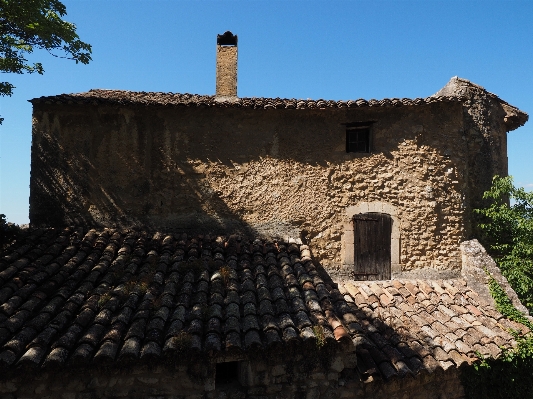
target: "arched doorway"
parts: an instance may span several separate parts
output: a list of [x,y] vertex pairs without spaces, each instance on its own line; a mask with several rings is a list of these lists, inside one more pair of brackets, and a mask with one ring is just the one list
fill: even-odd
[[392,219],[390,215],[384,213],[372,212],[356,214],[352,217],[354,232],[354,269],[353,273],[356,280],[386,280],[391,278],[391,247]]
[[[362,201],[354,205],[348,206],[345,210],[346,218],[344,224],[344,232],[342,238],[342,248],[341,252],[342,264],[339,275],[356,279],[360,279],[360,276],[355,276],[356,270],[355,253],[356,249],[355,242],[355,238],[354,223],[353,219],[354,215],[362,214],[369,216],[377,214],[385,214],[389,216],[391,225],[391,230],[388,243],[390,258],[390,264],[391,274],[387,277],[380,277],[385,279],[390,279],[396,274],[401,272],[400,255],[400,238],[401,230],[400,221],[397,208],[390,203],[378,201],[374,202],[368,202]],[[384,237],[383,245],[386,249],[386,240]],[[376,280],[380,276],[377,276],[371,279]]]

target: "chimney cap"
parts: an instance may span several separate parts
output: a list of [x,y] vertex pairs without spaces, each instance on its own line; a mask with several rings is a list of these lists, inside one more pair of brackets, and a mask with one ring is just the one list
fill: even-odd
[[226,31],[223,35],[218,34],[217,37],[217,44],[219,45],[223,45],[236,46],[238,38],[237,35],[233,35],[231,31]]

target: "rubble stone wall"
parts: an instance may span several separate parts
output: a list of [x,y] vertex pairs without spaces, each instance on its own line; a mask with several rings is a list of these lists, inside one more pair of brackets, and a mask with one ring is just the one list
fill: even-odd
[[488,288],[490,277],[494,278],[505,292],[515,308],[521,312],[533,322],[533,319],[529,315],[527,308],[521,303],[516,293],[509,283],[507,279],[501,272],[498,266],[482,245],[478,241],[477,239],[461,242],[462,264],[461,274],[468,280],[468,285],[473,287],[485,300],[497,307]]
[[269,368],[257,363],[249,372],[248,380],[218,386],[213,378],[208,378],[202,381],[192,378],[185,367],[179,367],[171,371],[163,367],[138,367],[124,370],[108,369],[98,367],[58,372],[57,371],[20,373],[18,377],[0,380],[0,399],[108,399],[126,398],[131,399],[320,399],[346,398],[401,399],[408,397],[412,399],[459,399],[465,397],[457,369],[452,369],[448,371],[390,380],[365,382],[345,379],[338,369],[344,365],[336,359],[328,372],[312,372],[308,374],[288,375],[287,365],[279,365]]
[[[342,248],[349,210],[361,203],[386,203],[394,207],[399,230],[396,244],[402,271],[424,268],[460,270],[459,244],[465,237],[465,194],[468,183],[468,151],[465,143],[462,106],[460,102],[436,103],[418,106],[329,109],[257,109],[96,105],[95,106],[35,104],[32,152],[30,219],[32,224],[55,226],[69,224],[130,227],[139,226],[170,230],[242,231],[265,236],[291,236],[311,244],[315,258],[332,272],[343,267]],[[372,122],[373,149],[370,154],[346,153],[346,122]]]

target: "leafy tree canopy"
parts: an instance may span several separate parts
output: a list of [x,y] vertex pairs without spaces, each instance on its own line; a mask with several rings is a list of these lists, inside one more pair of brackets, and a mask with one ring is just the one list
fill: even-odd
[[[44,70],[41,63],[29,63],[25,57],[36,49],[45,49],[53,56],[70,59],[87,65],[91,59],[91,46],[80,40],[77,34],[75,25],[62,19],[66,14],[66,8],[59,0],[0,0],[0,72],[7,73],[37,73],[42,74]],[[14,86],[8,82],[0,82],[0,95],[9,96],[13,93]]]
[[7,223],[6,218],[4,214],[0,214],[0,251],[7,245],[9,244],[16,238],[19,231],[19,227],[12,223]]
[[[524,305],[532,312],[533,308],[533,193],[528,193],[522,188],[515,188],[511,177],[496,177],[490,190],[484,193],[484,198],[488,204],[485,208],[474,210],[480,217],[478,225],[482,234],[481,240],[493,257]],[[512,348],[502,348],[502,355],[498,359],[486,358],[477,353],[479,360],[471,367],[464,368],[461,376],[465,392],[465,397],[469,399],[533,398],[531,383],[533,376],[533,323],[514,307],[506,293],[493,277],[489,275],[489,289],[499,312],[508,318],[526,326],[531,331],[524,334],[518,331],[510,330],[516,341],[516,346]]]
[[512,177],[501,178],[497,176],[493,179],[492,188],[484,194],[484,198],[490,202],[486,208],[475,210],[483,218],[479,226],[483,234],[482,241],[486,245],[505,276],[518,295],[523,304],[531,311],[533,311],[533,193],[528,193],[522,188],[514,187]]

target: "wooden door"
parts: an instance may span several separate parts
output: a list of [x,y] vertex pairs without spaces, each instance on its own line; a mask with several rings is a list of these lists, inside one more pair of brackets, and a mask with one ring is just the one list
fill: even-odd
[[356,280],[386,280],[391,278],[391,243],[392,221],[390,215],[379,213],[368,213],[362,214],[354,215],[353,219],[354,227],[354,276]]

